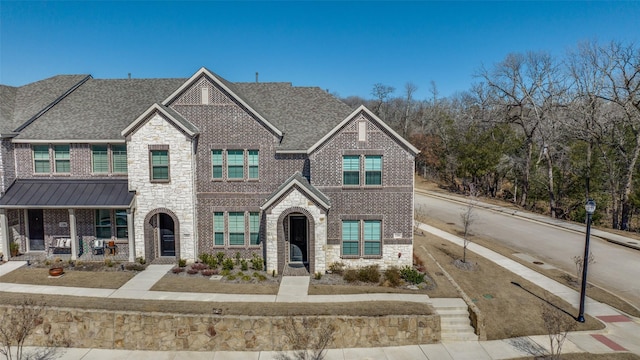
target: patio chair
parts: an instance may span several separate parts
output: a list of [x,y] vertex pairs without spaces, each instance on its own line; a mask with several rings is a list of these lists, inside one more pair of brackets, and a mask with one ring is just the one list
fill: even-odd
[[93,255],[100,255],[104,254],[104,240],[94,240],[91,246]]

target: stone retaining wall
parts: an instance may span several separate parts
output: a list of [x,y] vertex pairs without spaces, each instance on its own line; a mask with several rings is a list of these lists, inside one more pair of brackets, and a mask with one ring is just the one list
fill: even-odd
[[[287,336],[293,335],[290,330],[293,320],[299,330],[303,331],[303,317],[265,317],[173,314],[167,313],[118,312],[99,310],[88,310],[50,307],[44,310],[41,323],[27,340],[27,345],[43,346],[53,340],[57,344],[65,343],[71,347],[139,350],[242,351],[273,351],[288,350],[291,346]],[[308,329],[319,329],[331,326],[335,327],[334,342],[328,348],[377,347],[436,343],[440,341],[440,319],[438,315],[405,316],[371,317],[327,316],[308,317]],[[16,311],[14,306],[0,306],[0,320],[7,311]]]

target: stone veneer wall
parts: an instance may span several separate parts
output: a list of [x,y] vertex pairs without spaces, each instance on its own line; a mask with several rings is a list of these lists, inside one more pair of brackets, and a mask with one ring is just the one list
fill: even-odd
[[[156,114],[133,132],[127,140],[127,151],[129,190],[136,191],[136,209],[134,221],[135,235],[135,257],[145,257],[145,242],[144,223],[146,215],[155,209],[164,208],[171,210],[178,217],[180,233],[176,235],[176,244],[180,243],[180,249],[176,248],[176,256],[192,261],[196,258],[195,249],[193,158],[192,141],[183,133],[161,116]],[[151,183],[150,178],[150,156],[149,145],[169,145],[169,171],[170,181],[166,183]]]
[[[34,334],[29,337],[27,345],[44,346],[49,340],[68,341],[69,347],[139,350],[242,351],[277,351],[290,349],[284,329],[292,317],[266,317],[173,314],[167,313],[149,313],[59,308],[47,308],[43,314],[43,322],[36,327]],[[375,317],[323,316],[307,317],[317,327],[335,326],[334,341],[329,348],[342,348],[396,346],[436,343],[440,341],[440,319],[438,315],[403,316]],[[0,306],[0,318],[8,311],[15,311],[14,306]],[[293,317],[296,322],[302,321],[302,317]]]
[[313,218],[307,221],[314,221],[314,235],[315,241],[314,248],[310,249],[310,263],[313,256],[313,268],[308,270],[312,273],[319,272],[324,273],[326,269],[327,264],[325,252],[326,246],[326,216],[325,212],[311,201],[303,194],[299,190],[295,189],[290,192],[273,207],[268,210],[266,217],[266,248],[267,272],[270,273],[274,270],[278,271],[278,259],[285,254],[278,254],[278,240],[283,241],[285,239],[278,239],[278,226],[282,226],[279,222],[280,215],[285,211],[291,208],[302,208],[309,212]]

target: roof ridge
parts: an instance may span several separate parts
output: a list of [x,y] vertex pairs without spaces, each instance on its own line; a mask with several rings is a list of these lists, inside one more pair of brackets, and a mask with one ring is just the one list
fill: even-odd
[[48,111],[65,98],[92,77],[91,75],[87,75],[87,76],[73,86],[37,113],[23,124],[14,130],[15,133],[19,132],[23,130]]

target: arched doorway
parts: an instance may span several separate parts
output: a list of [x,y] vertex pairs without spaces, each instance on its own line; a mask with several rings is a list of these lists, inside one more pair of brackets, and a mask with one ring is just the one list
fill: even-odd
[[159,255],[163,257],[168,256],[174,257],[176,255],[175,236],[175,228],[173,219],[168,214],[164,213],[158,213],[158,227],[159,235],[158,233],[159,245]]
[[179,222],[177,216],[171,210],[164,208],[160,208],[151,211],[146,215],[144,225],[145,247],[145,256],[149,261],[165,259],[173,261],[180,258],[180,251]]
[[289,235],[288,237],[290,245],[289,254],[289,263],[299,263],[308,264],[309,255],[308,252],[308,224],[307,217],[301,214],[293,214],[289,216]]

